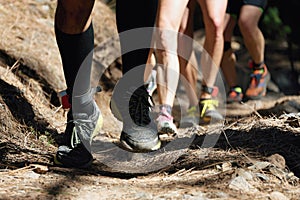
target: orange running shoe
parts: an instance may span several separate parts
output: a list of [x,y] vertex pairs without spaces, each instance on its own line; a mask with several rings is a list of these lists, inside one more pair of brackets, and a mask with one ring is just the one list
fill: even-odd
[[249,86],[248,87],[245,94],[248,99],[256,100],[266,95],[267,85],[270,79],[270,74],[265,64],[263,64],[258,68],[254,69],[253,66],[253,62],[250,62],[249,64],[250,68],[253,68],[253,73],[249,76],[251,77]]

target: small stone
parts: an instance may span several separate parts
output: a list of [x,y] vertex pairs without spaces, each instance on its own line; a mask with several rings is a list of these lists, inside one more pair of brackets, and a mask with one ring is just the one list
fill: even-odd
[[228,171],[232,169],[232,164],[230,162],[226,162],[222,164],[222,170],[223,172]]
[[257,177],[265,181],[269,181],[270,180],[269,177],[268,177],[265,175],[261,173],[255,173],[256,177]]
[[243,169],[238,169],[237,172],[238,175],[246,179],[247,180],[253,180],[253,178],[252,173]]
[[32,171],[28,171],[24,173],[23,177],[29,179],[37,179],[41,176],[40,175]]
[[284,171],[281,169],[275,167],[271,167],[270,170],[271,173],[275,176],[281,180],[284,180],[288,173]]
[[229,185],[230,190],[231,189],[243,191],[248,192],[256,192],[257,190],[256,188],[249,183],[248,183],[246,179],[240,176],[235,177],[233,180],[232,179]]
[[268,161],[272,164],[281,169],[285,169],[286,163],[286,162],[283,156],[282,156],[278,154],[274,154],[268,157]]
[[33,171],[36,173],[40,174],[44,174],[48,172],[49,170],[47,166],[36,164],[31,164],[30,166],[34,167]]
[[228,199],[229,197],[230,196],[226,193],[224,192],[219,191],[221,192],[217,192],[216,195],[218,198],[223,199]]
[[251,166],[248,167],[248,169],[255,171],[263,170],[264,169],[268,167],[271,163],[267,162],[257,162],[255,163]]
[[280,192],[276,191],[275,191],[271,193],[269,197],[270,197],[271,200],[289,200],[289,198],[285,196],[285,195]]

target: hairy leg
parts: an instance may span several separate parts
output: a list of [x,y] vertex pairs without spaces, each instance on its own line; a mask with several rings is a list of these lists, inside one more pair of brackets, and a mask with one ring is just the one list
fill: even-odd
[[265,42],[264,37],[261,31],[258,26],[258,23],[260,18],[262,14],[261,9],[255,6],[249,5],[243,5],[241,9],[238,24],[240,29],[243,36],[244,42],[254,62],[258,64],[264,61],[264,50]]

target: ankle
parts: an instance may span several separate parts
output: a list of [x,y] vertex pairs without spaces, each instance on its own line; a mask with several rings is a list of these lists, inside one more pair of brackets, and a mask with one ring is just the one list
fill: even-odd
[[163,104],[159,106],[160,112],[165,110],[169,115],[172,115],[172,106],[171,106],[167,104]]
[[209,87],[203,84],[202,85],[201,93],[200,95],[200,99],[210,99],[217,96],[218,94],[218,87],[214,86],[213,87]]
[[249,67],[253,69],[253,71],[261,70],[263,73],[265,69],[265,64],[264,60],[260,62],[255,62],[252,60],[253,61],[250,61],[249,65],[251,66]]

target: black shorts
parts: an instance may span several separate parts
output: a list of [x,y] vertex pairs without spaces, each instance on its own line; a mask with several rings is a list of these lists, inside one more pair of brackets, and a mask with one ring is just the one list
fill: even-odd
[[226,13],[228,13],[235,16],[238,16],[240,11],[241,7],[245,5],[251,5],[259,7],[262,11],[263,12],[267,5],[267,0],[228,0],[228,3]]

